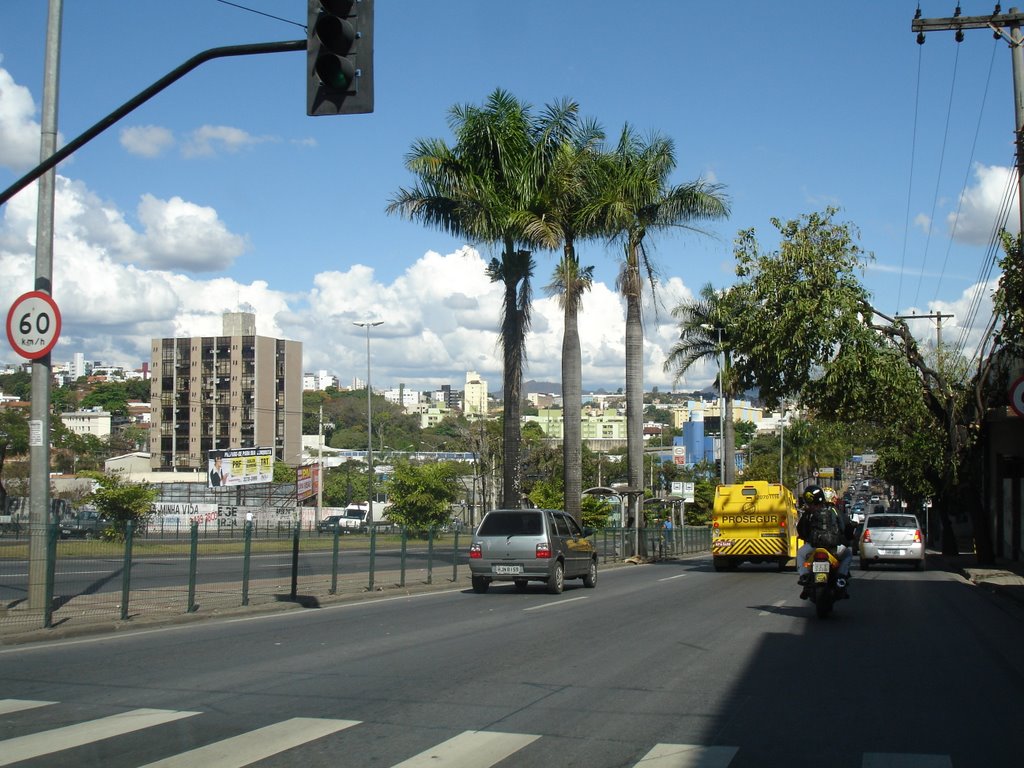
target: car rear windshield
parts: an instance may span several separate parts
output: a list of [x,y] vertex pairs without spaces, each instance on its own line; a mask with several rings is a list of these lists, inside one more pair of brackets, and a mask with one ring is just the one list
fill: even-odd
[[523,512],[490,513],[484,519],[478,532],[479,536],[513,536],[517,535],[530,536],[535,536],[543,534],[543,527],[541,513],[529,511]]
[[872,515],[867,522],[868,527],[873,528],[917,528],[918,524],[916,518],[909,516],[877,515]]

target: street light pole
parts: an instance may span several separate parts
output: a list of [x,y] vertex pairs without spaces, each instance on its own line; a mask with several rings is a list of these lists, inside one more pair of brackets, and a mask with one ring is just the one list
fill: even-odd
[[719,439],[720,469],[720,481],[724,486],[726,477],[725,436],[725,416],[723,386],[724,352],[722,344],[722,327],[709,324],[701,324],[701,328],[708,330],[713,330],[717,331],[718,359],[718,385],[719,395],[718,402],[720,421]]
[[352,322],[356,326],[366,328],[367,372],[366,386],[367,390],[367,420],[368,432],[367,455],[368,478],[367,523],[375,522],[372,508],[374,493],[373,489],[374,481],[374,473],[372,447],[372,418],[370,350],[370,328],[382,325],[383,321]]

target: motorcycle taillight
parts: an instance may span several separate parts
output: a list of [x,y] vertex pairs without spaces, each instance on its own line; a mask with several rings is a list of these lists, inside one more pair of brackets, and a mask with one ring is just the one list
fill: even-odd
[[814,560],[821,561],[825,561],[829,559],[829,555],[827,551],[822,550],[818,550],[814,552]]

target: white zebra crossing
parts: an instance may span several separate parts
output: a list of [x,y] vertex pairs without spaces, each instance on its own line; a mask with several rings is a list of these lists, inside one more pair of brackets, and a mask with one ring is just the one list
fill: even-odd
[[[149,763],[142,768],[243,768],[282,752],[361,724],[355,720],[298,717],[282,721]],[[201,714],[197,712],[141,708],[127,712],[0,741],[0,766],[5,766]],[[534,734],[469,730],[394,765],[393,768],[488,768],[510,757],[542,737]],[[727,768],[739,751],[739,747],[658,743],[634,764],[634,768]],[[952,768],[952,760],[948,755],[864,752],[860,768]],[[59,702],[0,698],[0,716],[53,705]]]
[[242,768],[263,759],[321,737],[358,725],[360,721],[310,718],[293,718],[179,754],[175,756],[147,764],[144,768],[192,768],[197,765],[206,768]]
[[0,741],[0,767],[21,761],[80,746],[169,722],[201,714],[197,712],[151,709],[137,709],[107,717]]

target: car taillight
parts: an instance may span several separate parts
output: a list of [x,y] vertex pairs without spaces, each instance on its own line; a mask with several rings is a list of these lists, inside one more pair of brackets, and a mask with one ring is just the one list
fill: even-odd
[[472,543],[469,552],[469,557],[472,559],[477,559],[482,558],[482,549],[480,543]]
[[921,531],[917,529],[914,534],[914,540],[913,538],[914,543],[920,543],[922,542],[922,538]]
[[865,529],[862,537],[862,541],[870,543],[872,541],[870,531],[869,529]]
[[545,543],[538,543],[536,546],[536,558],[551,558],[551,550],[549,544]]

